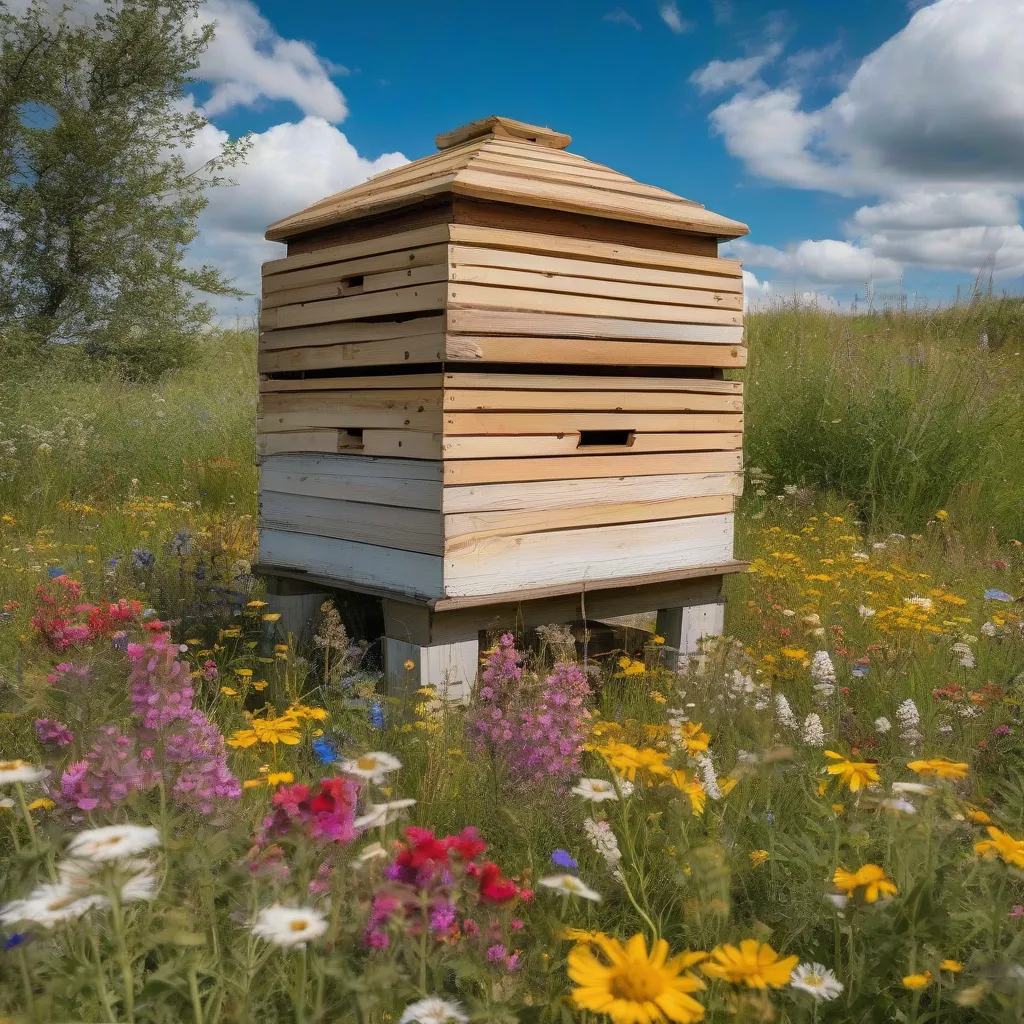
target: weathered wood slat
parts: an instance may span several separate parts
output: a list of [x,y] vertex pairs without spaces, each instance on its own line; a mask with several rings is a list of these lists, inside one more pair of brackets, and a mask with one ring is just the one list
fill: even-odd
[[429,336],[443,332],[445,321],[443,314],[433,313],[401,321],[385,321],[373,323],[331,323],[323,325],[279,330],[265,330],[260,333],[259,348],[260,352],[291,348],[301,348],[357,342],[384,341]]
[[372,317],[443,309],[448,299],[448,284],[438,283],[390,290],[302,304],[278,307],[261,312],[260,326],[264,331]]
[[[694,309],[722,309],[742,312],[743,300],[740,293],[682,288],[563,275],[550,272],[539,272],[465,265],[452,265],[448,277],[453,286],[469,284],[537,292],[552,292],[560,295],[589,297],[573,306],[591,307],[590,297],[634,303],[658,304],[654,308],[662,311],[666,305],[677,307],[676,318],[683,321],[691,320]],[[604,305],[598,302],[589,313],[604,315]],[[617,310],[614,315],[628,315]],[[429,271],[437,268],[422,268]]]
[[528,481],[675,474],[737,472],[742,467],[742,452],[728,452],[581,456],[520,459],[454,460],[443,463],[443,478],[445,485],[458,485]]
[[292,431],[304,431],[327,428],[336,428],[340,430],[393,429],[406,429],[441,432],[441,415],[438,409],[417,410],[412,404],[391,409],[379,409],[363,407],[339,407],[332,409],[303,409],[299,411],[265,413],[258,419],[257,428],[260,433],[269,434]]
[[457,550],[454,541],[475,543],[491,536],[507,536],[556,530],[652,521],[732,512],[735,501],[734,495],[725,494],[652,502],[639,501],[536,511],[511,511],[468,513],[444,516],[444,538],[451,554]]
[[577,375],[555,374],[450,372],[443,375],[445,389],[498,389],[578,391],[649,391],[743,395],[743,381],[657,376],[644,377],[613,375],[604,376],[588,370]]
[[365,430],[363,450],[365,454],[374,456],[424,460],[439,460],[442,455],[442,434],[438,432],[429,432],[414,430]]
[[448,261],[457,268],[476,267],[488,267],[566,275],[572,277],[592,278],[603,281],[632,282],[642,284],[742,294],[743,283],[741,278],[723,274],[697,273],[652,267],[572,258],[491,247],[452,244],[448,253]]
[[475,390],[445,389],[443,397],[443,408],[447,411],[497,411],[501,410],[570,412],[589,410],[601,411],[740,412],[744,406],[742,396],[734,394],[698,394],[681,391],[632,391],[632,380],[622,379],[619,390],[585,391],[526,390],[500,390],[496,388]]
[[353,260],[329,262],[294,271],[265,274],[263,281],[264,304],[270,296],[282,291],[336,282],[349,277],[447,263],[449,247],[444,243],[376,255]]
[[308,348],[292,348],[275,351],[260,351],[258,355],[258,370],[262,373],[331,369],[348,369],[394,365],[436,363],[446,359],[446,340],[444,335],[431,334],[420,337],[360,343],[346,343]]
[[400,508],[313,496],[300,496],[265,489],[260,496],[260,528],[270,529],[377,544],[386,537],[389,547],[440,555],[443,549],[441,514],[429,510]]
[[579,446],[580,436],[577,431],[562,434],[507,436],[447,436],[439,447],[444,459],[522,458],[546,456],[570,456],[579,457],[605,454],[735,450],[742,447],[743,433],[712,432],[704,433],[636,433],[627,445]]
[[511,483],[489,483],[473,485],[444,487],[442,495],[443,509],[446,515],[461,513],[515,511],[542,512],[565,508],[594,507],[607,503],[622,504],[637,502],[655,503],[720,494],[741,495],[743,486],[743,474],[736,472],[694,472],[666,475],[605,477],[588,479],[552,479],[540,481]]
[[490,594],[499,580],[507,584],[507,589],[562,584],[570,580],[611,579],[652,572],[712,565],[732,558],[733,516],[728,513],[662,521],[487,538],[464,546],[459,539],[445,544],[445,596],[452,597]]
[[292,568],[326,578],[374,588],[390,590],[416,598],[435,598],[443,595],[443,562],[442,557],[377,545],[294,533],[270,529],[259,530],[259,563],[285,569]]
[[444,412],[444,432],[446,436],[457,435],[550,434],[560,432],[587,430],[610,430],[667,433],[674,432],[726,431],[742,431],[743,418],[741,413],[704,413],[574,412],[529,413],[507,412],[480,413],[462,412]]
[[[448,309],[506,310],[588,317],[607,317],[619,320],[668,322],[672,327],[679,323],[729,325],[741,327],[743,319],[741,311],[693,306],[668,305],[650,302],[573,295],[560,292],[533,291],[519,288],[453,283],[447,287]],[[356,299],[341,299],[336,302],[352,302]],[[430,286],[415,290],[426,292]]]
[[372,274],[358,275],[358,284],[348,278],[304,287],[290,288],[265,294],[263,309],[366,294],[398,288],[446,281],[450,278],[447,264],[437,263],[432,265],[409,267]]
[[669,268],[742,278],[742,264],[737,260],[712,256],[698,256],[610,242],[599,241],[507,228],[496,228],[454,223],[448,226],[450,240],[454,243],[562,256],[574,256],[616,264]]
[[256,438],[256,448],[259,456],[264,457],[287,453],[309,452],[314,453],[337,453],[341,447],[340,430],[320,429],[298,430],[276,433],[267,433],[260,431],[258,426]]
[[262,378],[259,384],[260,394],[342,390],[403,389],[435,389],[439,391],[443,385],[443,375],[439,373],[412,373],[406,374],[322,378],[312,377],[298,379]]
[[[265,415],[276,412],[319,411],[337,411],[344,415],[350,411],[366,409],[386,411],[397,410],[409,410],[419,412],[441,408],[442,397],[439,390],[421,389],[409,389],[394,386],[390,388],[329,390],[314,390],[307,393],[297,392],[264,394],[260,401],[261,412]],[[400,385],[401,378],[392,378],[396,385]]]

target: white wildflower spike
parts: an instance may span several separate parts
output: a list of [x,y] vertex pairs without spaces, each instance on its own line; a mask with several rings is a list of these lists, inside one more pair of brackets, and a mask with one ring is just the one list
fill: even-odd
[[811,678],[818,684],[828,684],[834,686],[836,682],[836,672],[828,651],[820,650],[814,654],[810,668]]
[[775,696],[776,717],[778,722],[785,728],[791,730],[795,730],[800,726],[785,695],[778,692]]
[[881,716],[875,720],[874,727],[877,733],[881,735],[887,734],[891,730],[892,726],[890,721],[886,716]]
[[760,684],[757,686],[754,707],[755,710],[762,711],[770,707],[772,700],[772,692],[770,687],[765,684]]
[[904,599],[904,603],[915,605],[927,612],[933,611],[934,603],[931,598],[916,596],[912,596],[912,597]]
[[696,760],[697,767],[701,774],[702,784],[707,796],[713,800],[719,800],[723,798],[712,760],[707,754],[701,754]]
[[918,728],[920,724],[920,713],[913,699],[907,698],[898,707],[896,713],[897,722],[900,728],[900,737],[913,748],[924,739]]
[[610,825],[605,821],[598,821],[589,818],[584,820],[583,827],[588,839],[593,847],[604,860],[610,869],[617,870],[622,857],[616,836]]
[[401,817],[402,813],[409,808],[415,805],[416,800],[411,798],[406,798],[379,804],[369,804],[364,814],[354,820],[353,825],[356,829],[363,830],[387,825]]
[[981,627],[981,634],[990,638],[997,634],[997,628],[993,622],[984,622]]
[[865,605],[862,604],[858,606],[858,612],[862,619],[866,620],[876,614],[875,610]]
[[961,642],[957,642],[952,645],[950,649],[952,654],[957,658],[962,668],[974,669],[976,664],[973,651],[967,643]]
[[806,745],[817,748],[824,747],[825,737],[824,729],[820,718],[816,713],[810,712],[803,723],[802,740]]

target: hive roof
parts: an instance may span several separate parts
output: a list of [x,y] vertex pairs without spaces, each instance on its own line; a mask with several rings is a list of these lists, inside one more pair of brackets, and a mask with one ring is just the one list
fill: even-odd
[[595,216],[681,230],[726,239],[748,234],[747,225],[709,211],[699,204],[656,187],[636,182],[624,174],[565,150],[572,137],[551,130],[499,117],[490,117],[435,137],[440,152],[381,173],[363,183],[326,198],[269,226],[265,238],[280,241],[329,226],[415,204],[426,198],[447,193],[472,198]]

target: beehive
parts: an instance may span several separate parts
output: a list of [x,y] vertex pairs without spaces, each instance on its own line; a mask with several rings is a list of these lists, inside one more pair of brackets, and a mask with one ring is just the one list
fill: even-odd
[[259,359],[260,565],[305,573],[357,590],[431,602],[457,599],[482,603],[638,580],[721,572],[733,559],[733,504],[741,488],[742,384],[724,379],[723,370],[745,365],[741,266],[717,255],[718,242],[746,233],[747,226],[565,150],[569,136],[502,118],[489,118],[437,138],[439,153],[386,172],[271,225],[266,238],[288,243],[287,256],[264,265]]

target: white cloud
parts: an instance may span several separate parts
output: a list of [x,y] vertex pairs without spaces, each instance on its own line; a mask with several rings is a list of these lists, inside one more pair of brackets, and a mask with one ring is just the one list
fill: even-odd
[[693,24],[683,18],[675,0],[663,0],[658,6],[660,18],[674,33],[681,34],[692,30]]
[[[253,146],[244,165],[234,168],[229,175],[238,184],[209,191],[210,204],[200,217],[200,237],[190,253],[195,262],[209,261],[222,268],[240,287],[255,294],[259,292],[261,262],[284,256],[284,246],[263,239],[267,225],[324,197],[354,185],[379,172],[406,162],[401,153],[388,153],[372,161],[360,155],[340,130],[322,118],[309,116],[297,123],[280,123],[253,137]],[[227,134],[211,125],[204,130],[188,157],[198,165],[216,154],[227,139]],[[255,297],[240,301],[238,308],[250,313],[255,307]],[[221,312],[235,312],[235,302],[220,302]]]
[[773,43],[760,53],[744,58],[740,58],[729,61],[713,60],[690,76],[690,82],[698,86],[702,93],[722,90],[735,86],[745,85],[755,79],[766,65],[778,57],[782,51],[781,43]]
[[729,243],[727,251],[732,255],[754,266],[775,270],[786,280],[799,282],[812,281],[830,284],[859,284],[866,281],[893,280],[900,276],[901,268],[898,262],[877,255],[872,251],[845,241],[828,239],[824,240],[806,240],[784,250],[743,240]]
[[211,117],[238,106],[250,106],[262,98],[292,102],[305,114],[318,116],[335,123],[341,122],[348,114],[345,98],[330,76],[345,72],[318,56],[311,44],[282,38],[249,0],[210,0],[201,8],[200,23],[216,22],[215,37],[201,60],[198,76],[214,88],[203,109]]
[[1024,228],[1019,224],[1001,227],[970,226],[919,231],[887,228],[864,237],[862,242],[881,257],[930,268],[975,273],[984,265],[990,264],[995,276],[1002,278],[1024,276]]
[[985,190],[974,190],[961,192],[939,192],[915,191],[876,205],[860,207],[854,214],[849,225],[852,230],[869,231],[881,228],[923,230],[976,226],[999,227],[1017,224],[1020,214],[1018,202],[1013,196]]
[[760,281],[751,271],[742,271],[744,287],[744,310],[770,309],[780,305],[797,303],[801,305],[814,305],[822,308],[835,310],[840,308],[838,301],[830,294],[822,291],[793,289],[781,290],[768,281]]
[[602,20],[607,22],[627,25],[637,31],[641,31],[642,27],[641,23],[625,9],[619,7],[610,11],[603,15]]

